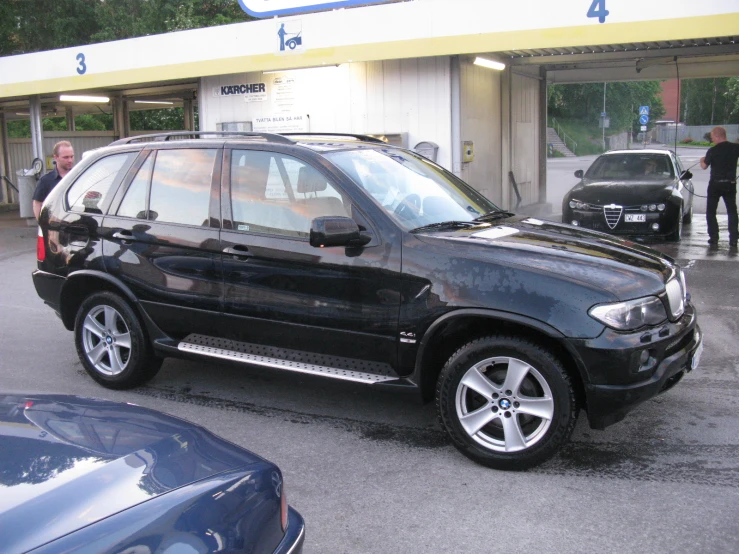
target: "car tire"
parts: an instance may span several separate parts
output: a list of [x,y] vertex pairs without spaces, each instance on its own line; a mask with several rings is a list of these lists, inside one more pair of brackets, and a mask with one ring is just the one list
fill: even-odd
[[692,223],[693,213],[693,208],[692,203],[688,211],[688,212],[683,215],[683,223],[686,224],[690,224]]
[[681,212],[676,220],[676,226],[674,230],[667,236],[667,240],[673,242],[679,242],[681,239],[684,218],[684,214],[682,212],[682,207],[680,207]]
[[482,465],[501,470],[524,470],[540,464],[554,455],[569,439],[576,424],[579,408],[571,381],[559,360],[548,351],[527,340],[511,336],[496,335],[477,339],[463,346],[450,357],[441,371],[437,385],[436,402],[440,421],[456,448],[469,458]]
[[95,381],[110,389],[129,389],[140,385],[152,379],[160,369],[163,360],[153,354],[138,316],[127,302],[118,295],[110,292],[99,292],[87,297],[80,306],[77,313],[74,330],[77,352],[84,368]]

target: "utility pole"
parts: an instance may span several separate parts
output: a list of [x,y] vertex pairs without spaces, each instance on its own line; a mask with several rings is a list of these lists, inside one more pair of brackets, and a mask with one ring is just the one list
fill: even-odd
[[[602,119],[602,146],[604,152],[606,150],[605,135],[605,123],[604,117],[600,118]],[[606,115],[606,82],[604,82],[603,104],[603,108],[602,113]]]

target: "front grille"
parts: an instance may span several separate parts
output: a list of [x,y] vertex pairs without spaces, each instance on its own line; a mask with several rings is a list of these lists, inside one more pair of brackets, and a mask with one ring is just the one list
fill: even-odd
[[603,208],[605,218],[606,222],[610,229],[614,229],[617,225],[621,217],[623,210],[623,206],[613,205],[608,205]]

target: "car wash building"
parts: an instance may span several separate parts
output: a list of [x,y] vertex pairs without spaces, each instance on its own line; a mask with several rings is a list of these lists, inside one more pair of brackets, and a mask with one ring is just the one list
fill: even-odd
[[[458,175],[505,209],[543,202],[546,196],[546,83],[670,79],[739,75],[739,0],[674,1],[598,0],[491,2],[487,0],[420,0],[355,6],[360,0],[339,1],[316,7],[325,11],[300,14],[300,0],[241,0],[244,7],[264,18],[250,22],[0,58],[0,173],[5,177],[0,201],[18,201],[9,182],[36,157],[49,162],[53,142],[70,139],[78,153],[130,135],[129,114],[134,110],[168,106],[185,108],[185,130],[372,134],[423,153]],[[79,132],[74,129],[74,115],[102,110],[113,115],[114,130],[101,133]],[[16,118],[31,119],[32,139],[8,139],[5,123]],[[67,115],[67,130],[44,134],[40,119],[48,114]],[[195,128],[195,105],[200,125]]]

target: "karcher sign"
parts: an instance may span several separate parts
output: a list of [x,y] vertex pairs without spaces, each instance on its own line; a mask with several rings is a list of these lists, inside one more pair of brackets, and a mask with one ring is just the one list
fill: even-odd
[[391,0],[341,0],[327,1],[305,0],[239,0],[242,9],[250,15],[261,18],[266,17],[304,13],[321,10],[364,5],[380,4]]

